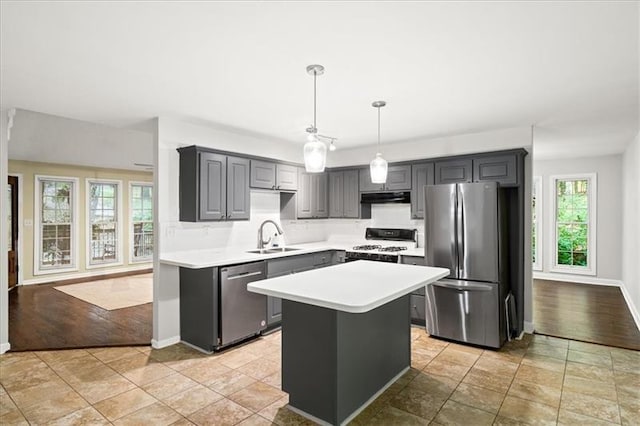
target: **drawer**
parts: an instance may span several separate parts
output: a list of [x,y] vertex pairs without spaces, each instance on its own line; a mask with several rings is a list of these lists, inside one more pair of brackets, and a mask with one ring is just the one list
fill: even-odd
[[400,263],[405,264],[424,266],[427,266],[426,263],[425,257],[421,256],[420,256],[401,255],[401,258]]

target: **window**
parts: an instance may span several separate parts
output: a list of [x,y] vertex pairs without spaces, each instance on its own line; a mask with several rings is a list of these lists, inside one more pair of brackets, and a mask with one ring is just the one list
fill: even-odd
[[596,174],[587,175],[551,176],[551,182],[553,190],[553,201],[555,221],[555,234],[553,251],[554,255],[552,270],[556,272],[564,272],[586,274],[595,274],[595,246]]
[[87,180],[87,197],[89,236],[88,258],[87,267],[94,266],[109,265],[120,263],[121,255],[120,215],[119,181]]
[[78,179],[58,177],[36,176],[35,183],[35,194],[36,216],[35,239],[36,243],[35,254],[35,274],[44,274],[76,269],[76,246],[77,230],[76,225],[77,211],[76,192]]
[[533,176],[532,201],[532,234],[531,238],[532,250],[532,262],[533,270],[542,271],[542,252],[540,249],[542,245],[541,238],[542,237],[541,230],[542,208],[542,181],[540,176]]
[[130,245],[131,249],[131,262],[147,262],[153,259],[153,186],[148,183],[131,183],[130,187],[131,201],[131,222],[132,224]]

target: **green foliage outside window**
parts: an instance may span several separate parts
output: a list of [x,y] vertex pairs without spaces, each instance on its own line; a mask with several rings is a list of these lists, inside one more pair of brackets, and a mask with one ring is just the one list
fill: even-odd
[[556,213],[557,235],[557,264],[562,265],[586,267],[588,258],[588,209],[589,205],[588,194],[589,180],[557,180],[556,185]]

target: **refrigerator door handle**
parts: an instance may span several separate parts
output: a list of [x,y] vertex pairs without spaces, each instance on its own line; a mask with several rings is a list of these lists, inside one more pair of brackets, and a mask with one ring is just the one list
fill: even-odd
[[490,285],[476,284],[468,284],[462,285],[456,284],[439,281],[431,284],[431,285],[439,287],[451,289],[461,291],[491,291],[494,289]]
[[455,267],[455,271],[453,271],[456,279],[460,277],[459,262],[458,235],[457,237],[458,229],[458,223],[457,219],[458,209],[458,186],[454,184],[454,190],[451,197],[451,202],[453,206],[453,211],[450,215],[450,218],[452,225],[454,231],[451,236],[451,255],[453,259],[453,264]]
[[457,196],[456,205],[456,235],[458,251],[457,255],[458,277],[460,278],[464,277],[466,255],[465,246],[465,225],[464,198],[461,187],[457,184],[456,198]]

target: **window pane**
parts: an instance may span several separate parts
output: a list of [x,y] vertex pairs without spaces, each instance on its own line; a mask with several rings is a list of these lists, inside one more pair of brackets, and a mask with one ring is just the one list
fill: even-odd
[[153,189],[151,185],[132,185],[132,192],[131,207],[132,211],[133,231],[131,243],[134,260],[150,260],[153,255],[153,193]]
[[558,251],[558,256],[557,263],[560,265],[570,265],[572,264],[572,260],[571,253],[569,252],[562,252]]
[[589,211],[589,179],[578,179],[562,180],[558,179],[555,184],[556,192],[556,221],[557,231],[556,235],[557,259],[557,264],[578,267],[588,267],[588,259]]
[[117,211],[117,198],[118,184],[107,183],[91,182],[91,188],[89,208],[91,229],[90,256],[90,263],[108,263],[116,261],[118,257],[117,248],[117,229],[118,224]]
[[72,231],[72,207],[74,186],[72,181],[40,179],[40,183],[42,191],[40,202],[40,235],[40,267],[47,269],[73,265],[71,245]]

